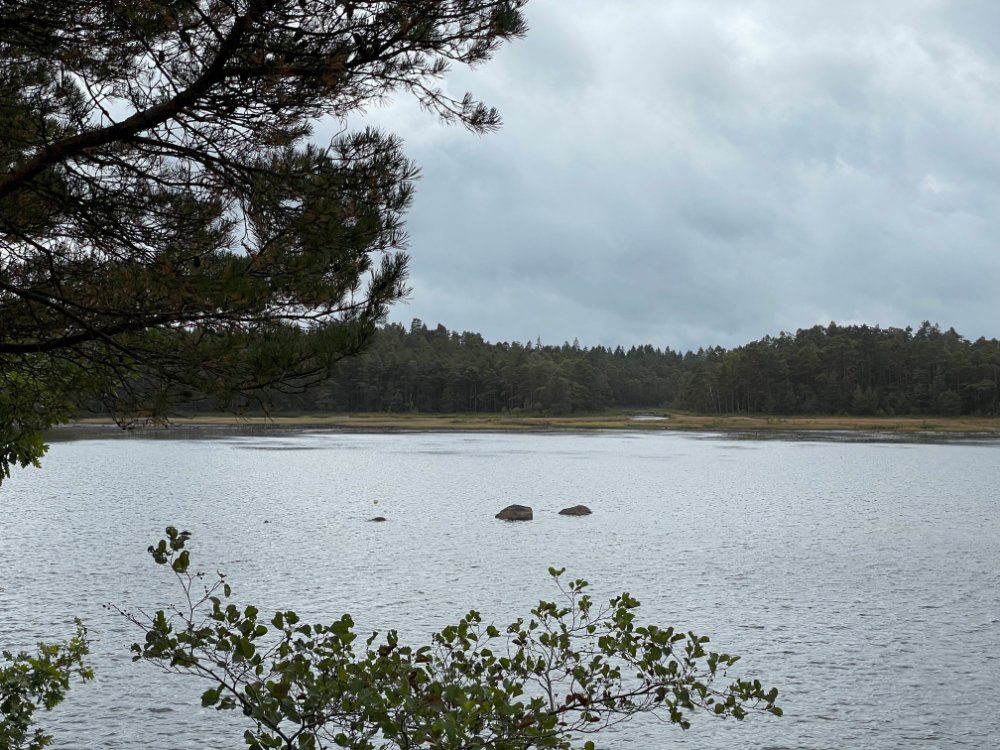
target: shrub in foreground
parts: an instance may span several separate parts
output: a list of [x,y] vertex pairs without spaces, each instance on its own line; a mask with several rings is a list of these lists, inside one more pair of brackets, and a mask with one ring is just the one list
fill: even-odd
[[752,710],[781,715],[775,688],[765,689],[758,680],[728,680],[725,673],[740,657],[707,651],[708,637],[637,622],[638,602],[626,593],[599,607],[588,594],[586,581],[562,582],[563,570],[549,569],[561,596],[559,602],[541,601],[529,614],[502,628],[486,623],[476,610],[432,637],[429,646],[403,646],[395,630],[380,638],[377,632],[360,642],[348,614],[330,624],[306,624],[293,611],[279,611],[267,620],[255,606],[237,606],[224,576],[208,584],[203,573],[192,572],[187,533],[169,526],[166,539],[148,548],[156,563],[169,567],[181,586],[184,604],[148,616],[115,609],[144,632],[144,643],[133,644],[134,660],[151,662],[166,671],[203,679],[202,705],[241,711],[249,721],[244,737],[250,748],[310,749],[337,746],[357,749],[464,748],[516,749],[594,747],[586,737],[638,714],[652,714],[686,729],[693,713],[742,719]]

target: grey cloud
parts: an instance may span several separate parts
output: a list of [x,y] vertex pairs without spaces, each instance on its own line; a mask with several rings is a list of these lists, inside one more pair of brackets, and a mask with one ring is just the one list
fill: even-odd
[[528,4],[531,33],[476,71],[454,71],[445,86],[456,95],[468,91],[500,108],[506,123],[502,133],[481,138],[439,124],[404,99],[366,119],[402,135],[424,172],[409,223],[413,258],[413,300],[392,315],[482,332],[490,340],[573,340],[586,344],[651,343],[681,348],[737,343],[830,320],[914,326],[927,317],[973,337],[997,335],[997,300],[1000,289],[1000,40],[982,27],[1000,28],[997,2],[852,2],[592,2],[553,0]]

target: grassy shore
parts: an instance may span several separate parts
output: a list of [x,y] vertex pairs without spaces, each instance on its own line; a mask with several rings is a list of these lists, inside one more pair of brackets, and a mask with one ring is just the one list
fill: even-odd
[[[794,431],[923,432],[944,432],[1000,434],[1000,418],[948,417],[758,416],[706,416],[657,411],[635,415],[620,412],[566,417],[553,417],[464,414],[435,415],[427,414],[310,414],[290,416],[259,417],[239,417],[221,414],[170,419],[171,424],[178,426],[278,426],[325,427],[358,430],[446,431],[487,430],[509,431],[603,429],[716,431]],[[80,424],[107,424],[107,419],[81,419]],[[642,419],[643,416],[659,416],[667,419]]]

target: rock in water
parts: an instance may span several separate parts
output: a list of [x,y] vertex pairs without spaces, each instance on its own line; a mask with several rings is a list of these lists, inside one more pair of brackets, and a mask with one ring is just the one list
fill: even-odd
[[499,513],[494,516],[498,519],[513,521],[522,521],[533,520],[533,512],[530,507],[516,504],[514,504],[505,508]]
[[384,522],[388,520],[385,517],[379,516],[371,519],[369,519],[369,521],[374,522]]
[[583,505],[577,505],[572,507],[566,508],[559,512],[560,515],[571,516],[582,516],[589,515],[593,512],[589,508]]

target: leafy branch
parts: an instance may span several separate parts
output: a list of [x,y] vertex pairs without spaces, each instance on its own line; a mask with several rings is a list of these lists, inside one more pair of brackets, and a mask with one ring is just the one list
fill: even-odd
[[133,644],[134,660],[150,661],[166,671],[197,676],[212,685],[202,693],[202,704],[224,710],[240,709],[251,722],[243,737],[251,748],[313,749],[335,746],[363,750],[403,750],[409,748],[520,750],[543,748],[570,750],[576,740],[640,714],[651,714],[686,729],[694,712],[741,720],[754,710],[781,716],[776,689],[765,689],[758,680],[727,680],[727,671],[740,657],[706,650],[707,636],[637,623],[638,601],[625,593],[598,607],[588,594],[586,580],[562,583],[563,570],[549,569],[562,601],[539,603],[527,621],[521,618],[501,630],[474,611],[432,637],[431,644],[415,648],[400,644],[396,631],[371,635],[360,648],[348,614],[330,624],[305,624],[293,611],[279,611],[266,623],[255,606],[237,607],[223,575],[211,585],[190,569],[189,534],[169,526],[166,538],[148,549],[156,563],[171,568],[184,594],[184,604],[150,615],[115,609],[145,634],[144,644]]
[[89,653],[87,630],[80,620],[76,619],[76,635],[67,642],[55,645],[37,644],[37,654],[2,652],[4,664],[0,666],[0,750],[38,750],[52,743],[52,737],[39,729],[31,730],[36,709],[40,706],[49,711],[63,701],[70,686],[70,679],[75,675],[84,680],[93,679],[93,672],[84,659]]

